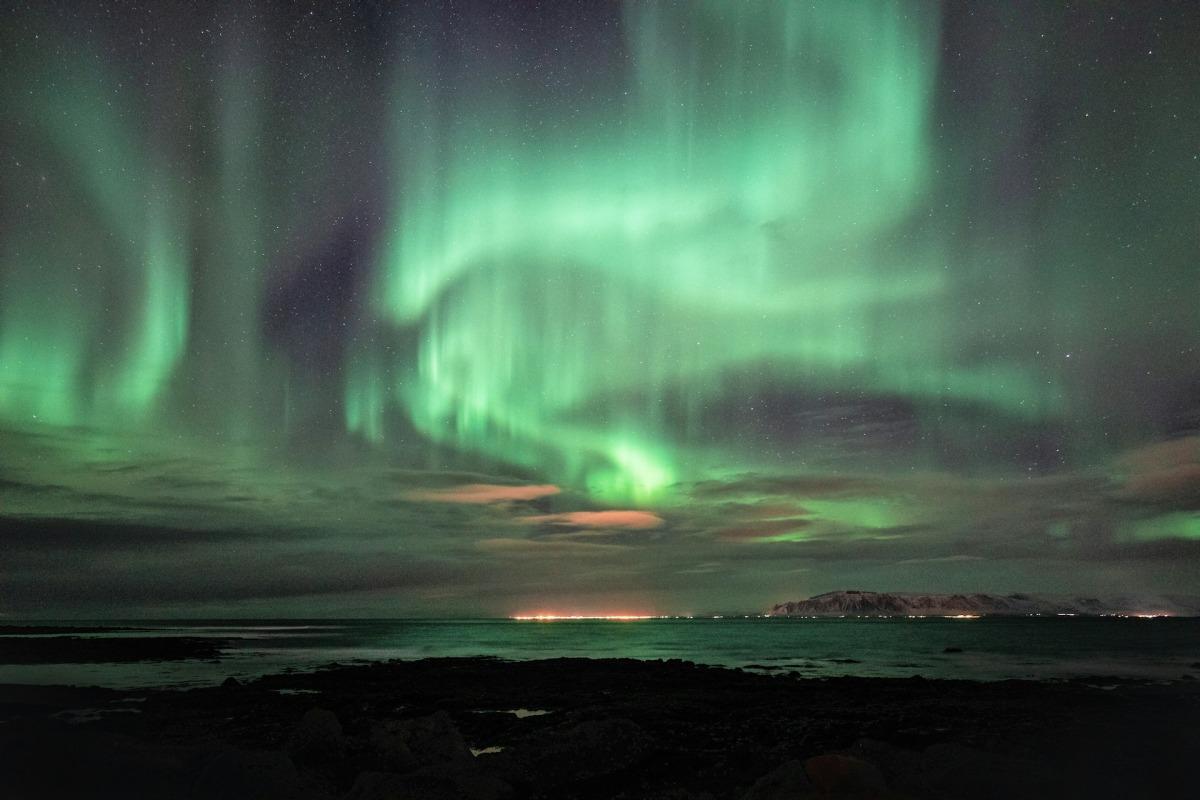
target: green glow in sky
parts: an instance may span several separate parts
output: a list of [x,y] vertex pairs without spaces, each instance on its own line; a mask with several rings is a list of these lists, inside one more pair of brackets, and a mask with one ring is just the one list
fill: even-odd
[[[189,321],[189,266],[186,230],[181,208],[182,188],[162,162],[150,138],[127,123],[134,114],[102,73],[94,72],[84,59],[34,67],[46,70],[60,91],[43,97],[6,96],[6,106],[30,114],[29,134],[65,163],[72,180],[48,184],[47,175],[18,174],[12,188],[27,195],[49,195],[48,212],[7,236],[0,295],[0,408],[7,416],[62,425],[89,423],[135,425],[152,412],[183,352]],[[63,217],[53,213],[75,203],[89,211],[81,218]]]
[[1149,0],[1117,13],[1088,4],[825,0],[509,4],[488,2],[369,4],[149,4],[117,2],[70,10],[14,9],[0,34],[0,522],[48,517],[154,527],[326,537],[330,553],[396,554],[393,572],[428,586],[478,581],[459,607],[477,612],[493,565],[526,564],[532,581],[554,572],[568,591],[586,577],[597,597],[619,583],[686,599],[696,575],[724,575],[750,599],[811,575],[861,577],[849,564],[934,578],[929,591],[951,566],[995,579],[948,588],[1013,591],[1086,576],[1074,564],[1091,557],[1093,579],[1182,585],[1200,497],[1200,91],[1192,40],[1200,10]]
[[[703,408],[721,391],[726,373],[751,364],[809,392],[856,386],[933,402],[945,398],[994,405],[1007,413],[1035,418],[1061,410],[1059,388],[1016,364],[964,362],[947,338],[952,322],[933,311],[946,298],[946,251],[936,233],[899,252],[888,245],[898,225],[928,202],[932,93],[937,63],[938,21],[908,14],[895,5],[844,4],[820,10],[794,3],[630,4],[624,14],[630,64],[621,95],[560,141],[531,134],[499,72],[478,71],[468,85],[443,88],[422,79],[437,68],[432,60],[409,61],[399,75],[393,153],[397,169],[394,214],[375,272],[375,311],[382,324],[415,328],[421,341],[414,364],[397,364],[374,353],[356,354],[346,392],[347,426],[374,441],[385,439],[383,416],[394,403],[431,439],[521,464],[610,500],[648,501],[676,480],[695,477],[695,437],[676,435],[664,418],[666,397],[680,392],[691,409]],[[535,112],[537,123],[570,128],[552,109]]]

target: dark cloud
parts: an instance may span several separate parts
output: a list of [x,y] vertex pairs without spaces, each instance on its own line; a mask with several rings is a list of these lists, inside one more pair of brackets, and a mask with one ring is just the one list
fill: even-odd
[[1125,471],[1124,479],[1112,496],[1120,502],[1168,510],[1200,510],[1200,436],[1188,436],[1151,445],[1131,452],[1118,461],[1118,466]]
[[598,557],[613,556],[628,550],[628,546],[604,542],[582,541],[558,538],[537,539],[533,538],[497,537],[478,540],[476,547],[482,552],[504,556],[544,558],[575,557]]
[[[0,567],[0,607],[11,613],[83,607],[233,608],[238,602],[302,610],[307,598],[321,598],[322,608],[355,608],[394,591],[410,614],[431,608],[517,611],[547,592],[599,593],[618,585],[646,600],[667,593],[693,608],[755,610],[786,597],[844,586],[847,580],[887,583],[888,570],[910,590],[954,582],[958,589],[1037,590],[1025,575],[1060,564],[1102,583],[1114,568],[1173,576],[1166,586],[1181,586],[1194,575],[1198,544],[1162,525],[1163,515],[1189,509],[1191,441],[1132,452],[1108,469],[1020,479],[967,479],[938,471],[900,475],[747,473],[689,486],[686,502],[654,508],[606,508],[576,494],[500,476],[363,466],[317,477],[287,467],[253,470],[244,465],[170,458],[149,459],[139,470],[75,470],[43,453],[0,476],[5,513],[0,519],[0,542],[7,557]],[[725,604],[700,602],[705,577],[719,575]],[[666,602],[653,610],[683,610]]]
[[[297,551],[283,553],[255,550],[253,559],[246,559],[239,547],[227,546],[220,548],[160,548],[133,559],[122,553],[113,558],[94,556],[74,566],[83,568],[48,575],[44,564],[33,564],[25,571],[18,564],[4,569],[4,602],[9,609],[55,608],[66,604],[175,603],[204,603],[270,598],[298,602],[308,597],[380,590],[404,591],[464,581],[462,570],[448,562],[411,558],[395,552],[348,552],[335,549]],[[186,555],[186,565],[173,567]]]
[[45,552],[60,556],[69,552],[92,551],[111,553],[142,550],[148,548],[170,548],[185,544],[229,545],[241,541],[265,542],[295,540],[297,535],[276,531],[216,530],[171,528],[105,520],[49,518],[26,519],[0,516],[0,546],[15,560],[25,553]]
[[690,495],[700,498],[710,498],[771,495],[791,497],[858,496],[878,493],[880,485],[877,481],[867,478],[832,475],[796,476],[776,476],[752,474],[748,473],[729,480],[722,481],[714,480],[700,482],[690,487]]

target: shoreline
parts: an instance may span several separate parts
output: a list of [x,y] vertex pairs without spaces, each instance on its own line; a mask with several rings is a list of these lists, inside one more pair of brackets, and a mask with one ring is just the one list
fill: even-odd
[[[1193,734],[1200,724],[1200,682],[1118,682],[1107,689],[1079,681],[981,681],[909,678],[815,678],[714,667],[674,660],[443,658],[328,666],[206,688],[122,690],[81,687],[0,685],[0,753],[16,797],[75,796],[365,798],[405,797],[546,798],[754,798],[802,796],[832,763],[868,782],[872,794],[827,794],[823,796],[934,797],[1186,797],[1200,750]],[[850,760],[808,763],[826,755]]]
[[495,657],[520,661],[555,657],[602,658],[614,654],[641,659],[681,658],[717,666],[820,677],[857,677],[991,680],[1086,680],[1094,682],[1178,681],[1200,676],[1199,620],[1037,619],[1004,618],[972,620],[874,619],[773,619],[519,622],[508,620],[464,622],[384,620],[315,624],[304,620],[237,623],[190,619],[187,624],[119,619],[93,628],[84,625],[0,628],[0,683],[95,685],[125,688],[153,686],[181,688],[214,685],[231,675],[244,681],[290,669],[313,669],[331,662],[352,663],[437,657]]

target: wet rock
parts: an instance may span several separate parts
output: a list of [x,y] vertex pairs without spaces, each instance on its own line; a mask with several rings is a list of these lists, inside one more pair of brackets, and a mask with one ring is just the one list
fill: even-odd
[[572,726],[559,726],[529,737],[513,748],[508,764],[515,781],[536,780],[540,783],[553,786],[576,781],[586,781],[633,767],[642,762],[650,752],[652,740],[640,727],[628,719],[618,718],[586,721]]
[[[385,734],[394,735],[402,746],[407,749],[412,765],[431,765],[445,763],[473,764],[474,757],[458,729],[445,711],[439,711],[429,716],[383,723],[376,732],[377,740],[386,747],[395,744],[384,739]],[[397,745],[392,753],[400,764],[408,762],[402,749]]]
[[[815,681],[781,681],[745,672],[623,660],[512,662],[478,659],[442,659],[372,665],[257,681],[242,689],[139,690],[141,714],[106,713],[85,725],[66,725],[51,715],[116,706],[129,692],[0,685],[0,799],[63,797],[193,798],[201,772],[227,743],[258,752],[281,747],[311,705],[335,709],[346,731],[345,758],[326,764],[291,759],[303,782],[326,800],[342,797],[363,771],[404,776],[386,781],[401,796],[469,795],[480,775],[493,775],[512,785],[515,797],[693,800],[707,792],[716,798],[739,798],[770,772],[794,758],[836,751],[876,766],[896,798],[1188,797],[1200,757],[1200,738],[1179,734],[1200,728],[1197,683],[1121,683],[1104,692],[1091,686],[1104,679],[1057,683],[832,678]],[[504,750],[467,762],[463,748],[433,746],[438,731],[478,746],[496,745]],[[555,708],[555,714],[521,720],[510,714],[473,714],[464,710],[517,708]],[[403,719],[436,699],[452,710],[450,718]],[[454,754],[448,760],[419,763],[415,752]],[[210,788],[237,781],[208,778]],[[295,693],[320,691],[324,701]]]
[[943,653],[948,654],[962,653],[963,649],[960,647],[952,646],[948,646],[943,649]]
[[364,772],[359,774],[349,793],[342,800],[501,800],[511,795],[511,788],[499,779],[467,766],[451,764],[443,764],[421,769],[404,775],[384,772]]
[[839,754],[825,754],[806,759],[804,766],[807,776],[821,796],[835,798],[878,798],[886,796],[887,786],[882,774],[876,766],[856,757]]
[[222,648],[228,644],[223,640],[194,637],[149,637],[137,636],[105,637],[49,636],[0,636],[0,664],[82,663],[187,660],[219,660]]
[[236,677],[230,676],[225,679],[220,685],[222,689],[235,689],[239,688],[243,685]]
[[921,758],[922,776],[926,787],[940,796],[971,797],[980,800],[996,800],[1013,797],[1058,797],[1071,796],[1068,787],[1049,765],[981,750],[957,743],[939,743],[926,748]]
[[276,751],[254,751],[231,749],[219,753],[207,762],[202,768],[196,782],[197,795],[202,798],[243,798],[247,800],[297,800],[307,796],[295,766],[287,754]]
[[809,778],[802,762],[797,759],[786,763],[758,779],[742,797],[742,800],[789,800],[811,796],[815,791],[815,787]]
[[389,798],[406,798],[411,796],[407,791],[407,785],[404,780],[404,776],[394,773],[374,771],[364,771],[359,774],[349,792],[341,800],[389,800]]
[[333,712],[325,709],[313,708],[308,711],[293,730],[287,744],[287,752],[299,763],[326,763],[341,760],[346,754],[346,741],[341,724]]
[[920,795],[924,794],[924,781],[922,776],[921,753],[916,750],[900,747],[878,740],[863,738],[857,742],[845,753],[880,768],[887,785],[894,791],[909,794]]
[[21,722],[0,724],[0,796],[7,800],[90,797],[153,798],[175,796],[178,787],[189,784],[188,752],[177,748],[160,747],[123,735],[95,730],[90,726],[78,727],[47,719],[35,719]]
[[404,737],[394,727],[384,723],[373,725],[367,742],[366,757],[375,772],[406,772],[418,766],[418,761],[410,749]]

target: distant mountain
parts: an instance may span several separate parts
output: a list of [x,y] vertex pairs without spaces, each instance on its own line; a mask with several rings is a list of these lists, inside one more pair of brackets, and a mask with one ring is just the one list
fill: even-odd
[[983,593],[955,594],[892,593],[851,590],[843,590],[822,594],[803,600],[781,603],[771,608],[770,616],[945,616],[976,615],[980,616],[1073,615],[1088,616],[1135,615],[1200,616],[1200,598],[1171,596],[1131,596],[1100,598],[1023,594],[1000,595]]

